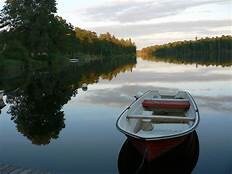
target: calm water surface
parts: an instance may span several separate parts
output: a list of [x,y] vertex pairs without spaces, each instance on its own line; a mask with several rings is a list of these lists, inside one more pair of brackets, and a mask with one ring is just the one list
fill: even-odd
[[[42,74],[38,77],[33,77],[31,82],[14,89],[0,89],[6,91],[3,99],[6,105],[1,111],[0,118],[0,163],[29,168],[60,173],[70,174],[79,173],[87,174],[98,173],[102,174],[119,173],[120,164],[124,162],[124,156],[131,153],[135,155],[136,152],[131,152],[130,144],[126,141],[126,137],[117,130],[115,126],[116,121],[122,110],[134,100],[133,96],[140,91],[144,92],[149,89],[176,88],[189,91],[195,99],[198,105],[200,111],[201,119],[199,126],[194,134],[194,141],[193,154],[187,157],[192,173],[207,174],[205,173],[232,174],[232,71],[231,67],[173,64],[161,62],[155,62],[143,60],[138,58],[137,63],[122,67],[111,72],[103,73],[99,73],[95,79],[96,71],[88,73],[87,77],[82,78],[83,74],[78,74],[80,80],[77,82],[64,83],[67,76],[59,76],[59,80],[54,80],[52,75],[44,78]],[[155,161],[153,165],[164,163],[171,159],[181,160],[177,156],[183,152],[177,149],[176,152],[170,152],[169,156]],[[79,83],[87,83],[89,87],[87,91],[81,89]],[[135,161],[128,161],[128,165],[140,163],[134,158]],[[121,173],[124,171],[129,171],[129,169],[120,169]],[[180,174],[182,173],[181,165],[179,165]],[[150,168],[155,172],[160,170]],[[76,73],[71,73],[74,77]]]

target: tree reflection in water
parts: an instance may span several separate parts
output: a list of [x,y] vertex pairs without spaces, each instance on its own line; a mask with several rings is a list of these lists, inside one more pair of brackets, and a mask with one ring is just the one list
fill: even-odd
[[[132,58],[113,60],[109,62],[94,62],[90,64],[64,67],[64,68],[57,71],[53,71],[49,69],[45,71],[35,72],[30,74],[21,81],[20,87],[17,86],[17,90],[7,92],[7,103],[11,105],[8,113],[11,114],[11,118],[16,124],[17,130],[30,140],[33,144],[40,145],[48,145],[52,139],[57,139],[61,130],[65,127],[64,119],[64,113],[62,110],[63,105],[67,103],[71,98],[72,96],[76,96],[78,89],[89,84],[96,83],[101,78],[110,80],[122,71],[131,71],[135,65],[136,61],[135,57]],[[11,89],[14,88],[12,85]]]
[[57,139],[59,134],[60,130],[65,127],[64,120],[64,114],[61,110],[63,105],[68,102],[73,94],[73,91],[63,85],[61,79],[56,79],[53,75],[49,73],[50,74],[37,74],[33,75],[30,81],[25,87],[20,89],[15,93],[14,97],[13,104],[10,108],[9,112],[12,116],[12,120],[16,123],[18,131],[31,140],[33,144],[42,145],[49,144],[51,139]]
[[[199,65],[208,66],[212,65],[214,66],[218,66],[227,67],[232,66],[232,56],[231,52],[228,52],[223,54],[218,57],[219,56],[212,53],[208,53],[209,55],[203,55],[199,54],[197,55],[179,56],[175,55],[171,56],[154,56],[150,54],[141,53],[138,55],[142,57],[141,58],[148,61],[157,62],[164,62],[178,64],[196,64],[196,69],[198,66]],[[210,57],[208,56],[210,55]]]

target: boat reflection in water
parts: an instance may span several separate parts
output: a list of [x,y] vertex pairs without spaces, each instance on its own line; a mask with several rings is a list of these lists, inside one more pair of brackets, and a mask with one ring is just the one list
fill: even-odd
[[123,145],[119,154],[118,161],[118,169],[120,174],[128,174],[128,173],[132,174],[134,173],[138,174],[163,173],[161,174],[168,173],[177,173],[186,174],[191,173],[195,166],[198,160],[199,152],[199,144],[198,137],[196,131],[195,131],[188,135],[188,136],[182,143],[168,151],[150,161],[145,160],[145,154],[143,155],[138,151],[129,139],[126,140]]

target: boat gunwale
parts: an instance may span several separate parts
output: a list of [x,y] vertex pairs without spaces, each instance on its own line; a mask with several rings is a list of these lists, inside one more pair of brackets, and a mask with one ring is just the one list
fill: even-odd
[[168,136],[164,136],[152,137],[146,138],[130,133],[122,129],[119,125],[119,121],[125,112],[130,109],[133,104],[134,104],[145,95],[148,93],[152,92],[154,90],[149,90],[146,92],[138,98],[131,103],[120,115],[117,120],[116,125],[117,129],[121,132],[127,136],[138,139],[138,140],[149,141],[155,141],[169,139],[182,137],[186,135],[187,135],[195,130],[198,125],[200,121],[200,117],[199,110],[194,99],[193,98],[188,91],[182,91],[185,92],[188,96],[191,101],[192,101],[196,117],[194,124],[189,129],[185,129],[187,130],[182,132],[181,133],[169,135]]

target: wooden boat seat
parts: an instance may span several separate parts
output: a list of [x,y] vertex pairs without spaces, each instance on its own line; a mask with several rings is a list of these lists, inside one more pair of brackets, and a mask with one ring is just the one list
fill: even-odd
[[184,99],[146,99],[142,102],[142,106],[145,108],[150,109],[173,109],[188,110],[190,108],[190,104],[188,100]]
[[138,119],[136,126],[135,126],[133,131],[134,133],[138,133],[141,129],[145,131],[149,131],[153,130],[153,123],[157,123],[162,124],[162,123],[169,124],[167,123],[176,124],[180,124],[187,123],[195,121],[195,118],[188,117],[172,116],[154,115],[129,115],[128,114],[127,119]]
[[191,121],[194,121],[195,119],[196,118],[185,117],[175,116],[171,116],[155,115],[149,115],[151,116],[145,115],[129,115],[128,114],[127,119],[151,119],[149,120],[153,122],[166,123],[187,123]]

